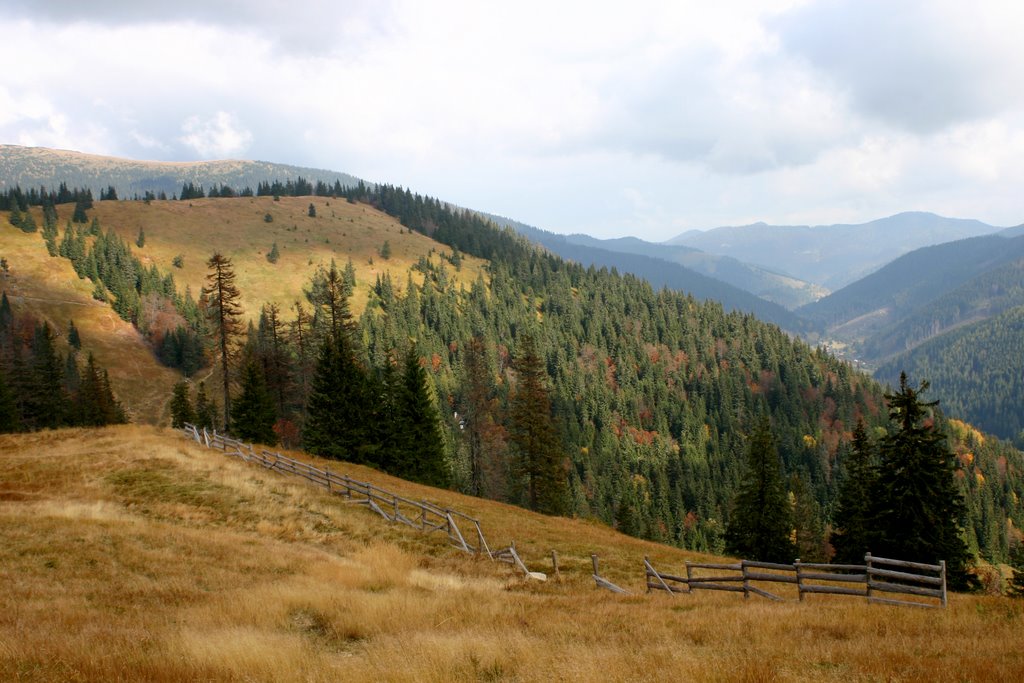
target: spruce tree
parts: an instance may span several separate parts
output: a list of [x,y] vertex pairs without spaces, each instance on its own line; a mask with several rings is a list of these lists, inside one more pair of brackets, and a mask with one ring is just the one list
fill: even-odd
[[206,285],[203,289],[207,304],[207,314],[221,367],[223,386],[224,425],[230,424],[230,392],[231,370],[235,339],[241,331],[241,316],[240,293],[235,283],[235,275],[231,259],[216,251],[207,262],[208,272]]
[[1018,598],[1024,598],[1024,540],[1018,540],[1013,546],[1010,552],[1009,563],[1012,573],[1008,581],[1007,592],[1010,596]]
[[401,431],[405,436],[403,446],[408,449],[402,460],[408,463],[408,473],[399,475],[431,486],[446,487],[450,481],[449,470],[445,460],[445,452],[438,414],[428,390],[428,377],[414,350],[410,348],[406,356],[403,375],[401,400],[398,408],[399,420],[397,424],[386,425],[385,428]]
[[191,403],[189,385],[186,381],[182,381],[175,384],[170,404],[172,428],[183,428],[185,423],[196,424],[196,416]]
[[4,368],[0,365],[0,433],[6,433],[18,431],[20,419],[16,400],[13,392],[6,379],[6,374]]
[[211,430],[215,429],[218,409],[215,402],[209,397],[206,390],[204,381],[200,381],[197,390],[195,405],[195,423],[198,429],[202,429]]
[[768,417],[764,416],[760,419],[754,433],[749,437],[747,468],[739,487],[725,534],[726,551],[742,558],[768,562],[791,563],[795,557],[795,548],[791,540],[792,520],[790,508],[782,481],[781,468],[774,437],[772,433]]
[[899,391],[886,395],[890,417],[896,427],[881,439],[879,472],[873,495],[871,552],[881,557],[933,563],[945,559],[949,586],[961,590],[974,588],[976,580],[968,572],[970,556],[961,534],[967,511],[963,498],[954,480],[956,461],[943,433],[935,427],[933,409],[939,401],[925,403],[919,397],[929,386],[925,380],[917,390],[909,385],[905,373],[901,373]]
[[232,405],[232,433],[238,439],[270,445],[277,444],[277,437],[273,429],[276,418],[276,413],[273,399],[268,392],[262,370],[254,359],[250,359],[244,366],[241,380],[242,388],[241,393]]
[[862,564],[866,553],[870,551],[872,497],[877,478],[875,449],[868,437],[863,422],[858,421],[844,466],[833,519],[834,531],[830,540],[835,550],[834,561],[839,564]]
[[74,324],[73,320],[69,320],[69,326],[67,335],[68,343],[73,349],[80,351],[81,349],[81,339],[77,328]]
[[357,362],[347,333],[327,336],[321,347],[310,390],[304,436],[304,447],[310,452],[324,457],[373,464],[375,440],[373,436],[375,425],[370,421],[372,397],[368,396],[367,379],[363,370]]
[[525,501],[531,509],[548,514],[564,514],[568,504],[568,489],[561,445],[552,415],[549,394],[546,385],[547,373],[532,336],[524,335],[515,364],[517,384],[512,400],[510,419],[510,441],[516,457],[516,487],[525,487]]

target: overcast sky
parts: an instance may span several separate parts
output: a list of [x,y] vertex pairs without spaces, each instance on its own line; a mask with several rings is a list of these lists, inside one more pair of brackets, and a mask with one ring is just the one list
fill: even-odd
[[811,224],[865,221],[908,210],[923,210],[1005,226],[1024,223],[1024,4],[1013,1],[800,1],[530,2],[199,0],[151,3],[134,0],[4,0],[0,7],[0,142],[155,160],[256,159],[349,172],[555,231],[662,240],[689,229],[752,223]]

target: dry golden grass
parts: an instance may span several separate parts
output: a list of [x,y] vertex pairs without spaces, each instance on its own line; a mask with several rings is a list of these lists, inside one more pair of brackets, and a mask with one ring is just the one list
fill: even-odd
[[[492,545],[513,539],[530,568],[549,571],[550,549],[559,550],[562,581],[526,582],[508,566],[460,554],[442,537],[387,523],[372,513],[319,490],[192,444],[171,431],[131,426],[91,431],[77,429],[0,438],[0,679],[25,681],[212,680],[247,681],[381,680],[386,681],[639,681],[1007,681],[1024,679],[1024,655],[1019,647],[1024,605],[1003,598],[954,596],[945,612],[890,608],[841,597],[811,596],[806,604],[768,603],[731,594],[643,595],[641,555],[650,553],[658,567],[679,566],[688,553],[626,538],[598,525],[534,515],[521,510],[402,482],[358,467],[333,463],[333,467],[409,495],[426,497],[480,516]],[[600,553],[603,573],[636,592],[624,597],[595,589],[589,577],[589,553]]]
[[[99,218],[101,225],[118,233],[146,265],[154,262],[162,272],[172,272],[180,292],[188,285],[197,299],[205,280],[207,259],[216,249],[233,258],[245,316],[256,319],[263,302],[277,302],[285,320],[293,319],[292,303],[303,298],[302,290],[318,266],[335,259],[341,269],[351,257],[358,281],[351,303],[354,314],[362,313],[377,276],[389,271],[397,290],[405,289],[408,271],[422,256],[436,261],[451,250],[422,235],[407,231],[394,219],[366,205],[319,197],[281,198],[259,197],[184,201],[110,201],[96,202],[90,215]],[[181,375],[160,365],[136,330],[119,318],[108,305],[91,299],[92,282],[79,279],[66,259],[49,257],[40,233],[26,234],[7,224],[7,213],[0,213],[0,251],[11,265],[11,275],[0,282],[18,311],[29,311],[62,333],[73,318],[86,347],[110,373],[113,387],[134,422],[168,423],[170,390]],[[450,270],[456,282],[469,286],[483,271],[484,260],[464,256],[461,271]],[[74,208],[70,204],[57,207],[61,233]],[[276,241],[281,255],[276,265],[269,263],[265,257]],[[377,251],[388,240],[393,255],[384,261]],[[134,245],[141,227],[146,237],[143,249]],[[184,255],[184,269],[171,266],[176,255]],[[307,216],[310,202],[317,207],[317,218]],[[42,211],[33,209],[37,224],[42,226]],[[275,218],[271,224],[263,220],[268,212]],[[422,274],[415,272],[414,279],[422,283]]]

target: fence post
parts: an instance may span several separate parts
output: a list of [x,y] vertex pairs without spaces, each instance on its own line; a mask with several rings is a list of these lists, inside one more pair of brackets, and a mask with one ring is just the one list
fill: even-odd
[[592,557],[593,573],[595,577],[599,576],[599,572],[598,565],[599,564],[598,557],[595,553],[590,556]]
[[744,600],[749,599],[749,592],[750,588],[749,583],[747,565],[747,560],[741,560],[741,569],[743,580],[743,588]]
[[692,578],[692,569],[689,561],[685,561],[686,574],[687,578],[687,585],[688,589],[692,591],[692,586],[691,582]]
[[871,553],[869,552],[865,554],[866,576],[866,597],[868,602],[870,602],[872,597],[872,560]]
[[553,573],[556,579],[560,579],[560,573],[559,571],[557,554],[556,550],[552,549],[551,553],[553,566]]
[[943,608],[947,608],[947,597],[946,574],[946,560],[940,560],[940,576],[942,580],[941,591],[941,604]]
[[794,563],[796,574],[799,601],[803,602],[804,598],[804,594],[802,580],[802,573],[801,562],[800,558],[797,558]]

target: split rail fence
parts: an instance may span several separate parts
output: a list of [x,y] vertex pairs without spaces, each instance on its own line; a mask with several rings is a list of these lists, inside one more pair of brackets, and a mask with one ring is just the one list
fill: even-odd
[[[746,599],[752,594],[778,601],[786,599],[760,586],[771,583],[796,585],[798,600],[803,601],[805,594],[828,594],[864,597],[872,603],[932,608],[947,607],[946,567],[944,560],[937,565],[876,557],[867,553],[864,565],[845,565],[796,562],[792,564],[780,564],[745,560],[732,564],[685,563],[685,577],[659,572],[653,567],[648,558],[644,557],[647,591],[662,590],[671,594],[707,590],[741,592]],[[883,597],[879,594],[913,596],[929,600],[925,601]]]
[[468,553],[481,553],[492,559],[512,561],[527,575],[531,574],[511,547],[511,555],[516,560],[506,560],[509,549],[493,552],[489,548],[479,521],[455,510],[441,507],[425,501],[418,501],[397,495],[370,483],[355,480],[343,474],[338,474],[283,455],[265,450],[256,450],[252,444],[247,444],[214,431],[210,433],[186,422],[183,430],[187,436],[199,443],[280,473],[298,476],[345,498],[347,502],[364,505],[391,522],[399,522],[427,532],[445,531],[454,546]]

